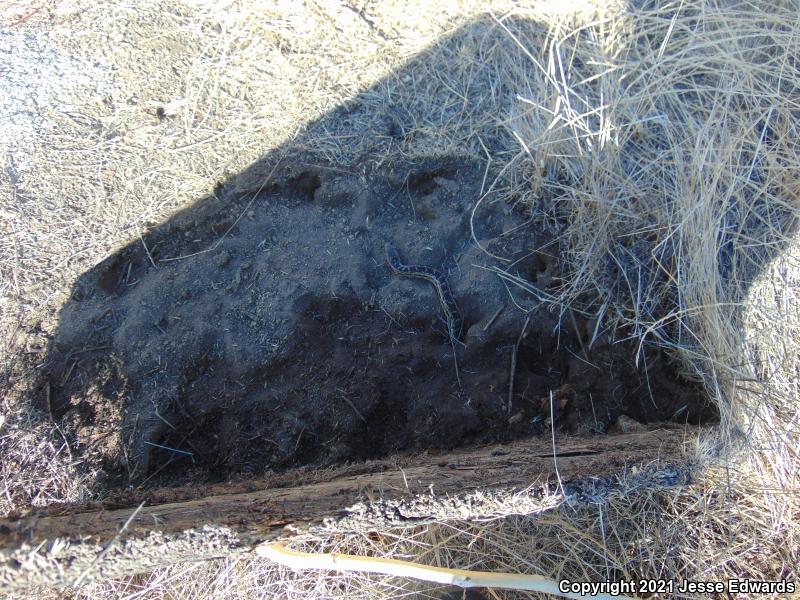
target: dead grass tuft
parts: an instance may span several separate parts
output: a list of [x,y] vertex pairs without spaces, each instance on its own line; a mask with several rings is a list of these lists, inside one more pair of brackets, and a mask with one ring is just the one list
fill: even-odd
[[81,502],[89,499],[88,489],[85,484],[90,478],[79,470],[80,459],[72,455],[66,441],[49,423],[45,423],[32,411],[23,411],[4,402],[3,411],[6,416],[0,416],[0,454],[4,458],[0,462],[0,510],[4,515],[29,507],[38,507],[68,502]]
[[[619,540],[647,540],[637,566],[641,575],[723,580],[730,578],[776,579],[796,577],[797,551],[787,541],[798,536],[797,406],[796,369],[797,312],[791,300],[796,283],[798,188],[797,104],[790,93],[800,79],[796,61],[798,21],[792,7],[682,5],[629,11],[579,28],[565,21],[554,25],[538,61],[542,65],[538,94],[523,97],[515,128],[531,165],[528,201],[533,216],[556,229],[569,264],[554,307],[576,306],[596,316],[597,336],[618,333],[670,349],[683,363],[686,376],[701,380],[721,413],[717,434],[697,447],[695,484],[677,494],[631,495],[606,503],[607,523]],[[564,513],[564,528],[576,518]],[[595,549],[608,548],[608,536]]]

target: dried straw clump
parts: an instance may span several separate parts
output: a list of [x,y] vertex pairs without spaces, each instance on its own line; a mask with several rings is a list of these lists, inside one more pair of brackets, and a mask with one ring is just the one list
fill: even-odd
[[[799,24],[795,7],[686,3],[653,9],[636,9],[577,28],[565,23],[552,26],[536,95],[523,97],[515,131],[531,160],[529,201],[533,215],[556,230],[569,265],[554,306],[577,306],[596,315],[599,335],[615,332],[669,349],[682,359],[686,375],[701,380],[721,413],[718,434],[696,444],[694,483],[676,493],[626,494],[604,503],[606,533],[580,553],[584,565],[610,553],[609,538],[618,540],[631,560],[625,567],[653,577],[792,579],[797,577],[798,497],[798,329],[800,322],[795,292],[800,275],[796,229],[800,172],[796,91],[800,77],[797,62]],[[575,513],[565,510],[550,514],[566,530],[593,531]],[[568,557],[567,546],[550,552]]]
[[551,30],[535,96],[523,97],[515,129],[533,163],[529,200],[533,214],[558,230],[568,266],[556,305],[579,306],[594,313],[603,326],[599,333],[620,329],[643,344],[657,344],[671,349],[683,359],[687,374],[701,379],[719,404],[725,432],[743,424],[744,410],[736,393],[737,383],[754,376],[742,342],[747,292],[772,259],[790,244],[798,202],[797,107],[790,93],[797,83],[797,20],[779,8],[760,11],[751,7],[709,7],[698,3],[629,12],[575,29],[563,23]]

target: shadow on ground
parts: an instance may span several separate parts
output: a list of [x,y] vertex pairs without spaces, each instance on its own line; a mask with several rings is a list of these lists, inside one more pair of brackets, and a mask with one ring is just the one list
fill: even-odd
[[[444,73],[461,63],[453,57],[491,45],[496,51],[521,52],[489,20],[471,22],[383,80],[310,125],[289,145],[276,149],[179,214],[82,274],[61,314],[34,397],[57,420],[88,463],[99,469],[103,486],[139,483],[163,485],[214,480],[304,465],[319,466],[426,448],[501,441],[550,431],[551,406],[561,431],[602,434],[624,414],[644,424],[672,418],[697,422],[715,416],[698,386],[681,380],[670,357],[650,347],[635,367],[635,346],[606,331],[596,336],[596,323],[577,312],[553,313],[535,297],[509,286],[489,269],[500,267],[531,282],[544,292],[561,282],[558,246],[549,232],[534,227],[525,208],[510,201],[502,185],[486,196],[474,218],[476,245],[470,236],[470,212],[497,175],[472,147],[412,155],[406,150],[426,146],[419,138],[434,104],[442,109],[436,120],[469,119],[493,109],[490,98],[513,98],[516,90],[497,85],[493,71],[475,72],[461,91],[433,79],[418,88],[419,103],[393,104],[394,91],[414,78],[423,64],[425,73]],[[384,247],[390,242],[406,262],[443,270],[464,320],[458,344],[449,340],[440,299],[429,280],[397,277],[386,265]],[[501,154],[515,145],[501,127],[480,140],[491,153]],[[342,159],[331,162],[323,141],[353,139]],[[535,23],[520,21],[506,23],[522,36],[544,36]],[[512,355],[516,354],[513,388],[509,394]]]

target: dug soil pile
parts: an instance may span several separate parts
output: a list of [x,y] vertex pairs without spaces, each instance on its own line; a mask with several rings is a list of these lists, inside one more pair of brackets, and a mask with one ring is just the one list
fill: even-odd
[[[38,396],[74,440],[107,486],[135,483],[162,485],[219,480],[306,465],[320,466],[379,457],[397,452],[495,442],[551,432],[551,406],[559,432],[603,434],[623,415],[643,424],[667,420],[698,422],[712,415],[699,387],[681,379],[672,360],[660,351],[624,340],[625,333],[602,330],[591,317],[569,309],[558,314],[541,301],[562,283],[558,247],[551,233],[533,228],[526,211],[486,197],[471,220],[472,209],[483,191],[485,166],[458,157],[351,172],[299,159],[266,173],[255,189],[235,179],[219,186],[215,196],[189,209],[107,259],[81,277],[61,314]],[[386,263],[385,244],[394,246],[405,263],[439,269],[446,277],[463,319],[459,340],[449,339],[441,301],[430,280],[397,276]],[[516,276],[532,284],[528,292],[508,280]]]

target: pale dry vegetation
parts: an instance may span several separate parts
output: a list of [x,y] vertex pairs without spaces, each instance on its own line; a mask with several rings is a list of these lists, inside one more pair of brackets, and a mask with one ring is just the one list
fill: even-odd
[[[476,152],[503,169],[502,177],[486,183],[529,208],[532,219],[557,233],[570,272],[552,303],[555,311],[570,305],[597,317],[597,336],[616,328],[646,344],[661,344],[681,358],[686,376],[702,381],[720,412],[720,425],[701,439],[685,441],[694,481],[678,489],[638,489],[622,480],[617,491],[583,507],[565,504],[540,514],[479,523],[451,522],[384,535],[343,537],[308,544],[311,549],[404,558],[436,565],[594,580],[625,577],[796,579],[800,530],[798,369],[800,313],[795,295],[800,281],[800,247],[795,235],[800,175],[797,92],[800,19],[797,5],[684,2],[652,8],[621,5],[548,12],[540,7],[491,7],[496,18],[459,3],[443,3],[425,13],[397,2],[354,5],[327,3],[237,3],[223,8],[160,2],[86,8],[57,3],[2,34],[30,51],[9,67],[30,78],[6,94],[36,93],[38,101],[14,117],[2,182],[3,374],[6,391],[0,433],[3,510],[86,498],[96,493],[57,430],[21,407],[23,356],[36,356],[73,279],[88,267],[270,150],[295,138],[332,162],[357,161],[369,147],[377,164],[395,151],[407,156]],[[127,580],[85,585],[72,591],[75,596],[252,597],[401,597],[425,586],[386,578],[293,572],[250,557],[178,566]],[[403,147],[369,146],[369,139],[299,134],[303,126],[368,88],[362,102],[391,100],[415,133]],[[63,79],[38,78],[31,62],[43,56],[59,69]],[[498,127],[509,133],[507,147],[487,149],[482,140]],[[450,69],[426,68],[425,53],[451,61]],[[456,44],[441,41],[470,21],[481,24],[458,33]],[[416,61],[414,71],[399,71],[408,59]],[[24,115],[35,109],[41,116],[26,122]]]

